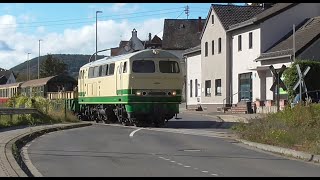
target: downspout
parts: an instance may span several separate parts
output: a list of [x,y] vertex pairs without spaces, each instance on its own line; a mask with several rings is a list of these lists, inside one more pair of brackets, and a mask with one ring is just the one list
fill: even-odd
[[183,56],[183,57],[185,60],[184,59],[185,63],[185,74],[186,74],[184,79],[185,83],[185,97],[186,106],[185,109],[186,107],[186,111],[188,106],[187,105],[188,100],[187,102],[188,98],[187,100],[187,78],[188,74],[187,67],[187,56]]

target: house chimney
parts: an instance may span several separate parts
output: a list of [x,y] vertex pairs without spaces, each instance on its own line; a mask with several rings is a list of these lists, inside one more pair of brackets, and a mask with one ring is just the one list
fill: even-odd
[[151,42],[151,33],[149,33],[149,42]]
[[201,32],[202,30],[202,29],[201,16],[200,18],[199,16],[198,21],[198,32]]
[[134,28],[132,32],[132,37],[137,37],[137,32],[135,28]]

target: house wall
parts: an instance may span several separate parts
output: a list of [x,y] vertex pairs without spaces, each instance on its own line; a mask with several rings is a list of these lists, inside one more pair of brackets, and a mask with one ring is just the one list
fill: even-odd
[[320,39],[319,39],[316,41],[302,53],[296,58],[311,60],[315,60],[320,61],[320,51],[319,53],[320,47]]
[[[259,76],[255,70],[249,70],[259,65],[254,60],[260,56],[260,30],[259,26],[249,26],[236,31],[235,30],[232,34],[232,91],[232,103],[235,104],[238,102],[239,82],[239,74],[252,72],[252,87],[253,95],[252,100],[255,100],[255,98],[260,98],[260,80]],[[242,50],[238,52],[238,36],[241,35],[242,43]],[[252,49],[249,49],[249,33],[252,32]]]
[[[210,17],[203,33],[201,40],[201,69],[202,73],[201,80],[202,87],[201,88],[201,100],[202,104],[207,106],[209,110],[210,109],[216,109],[216,106],[221,106],[227,94],[227,86],[226,77],[226,54],[227,50],[226,37],[226,32],[217,16],[214,11],[211,11]],[[221,79],[221,96],[215,96],[215,79]],[[205,80],[211,80],[211,97],[205,97]],[[221,54],[218,53],[218,39],[221,38]],[[209,56],[205,57],[205,42],[208,42],[208,55]],[[212,40],[214,40],[214,55],[212,55]],[[213,13],[215,19],[213,25],[211,19]]]
[[297,25],[307,18],[315,17],[320,15],[320,4],[318,3],[299,3],[299,4],[273,17],[261,23],[261,42],[264,42],[261,46],[261,52],[265,52],[268,49],[275,43],[293,29],[293,24]]
[[[197,53],[189,54],[191,55],[186,55],[186,59],[187,75],[187,90],[186,88],[187,94],[186,101],[188,106],[190,106],[199,105],[201,102],[201,53],[199,50]],[[192,97],[190,97],[190,80],[192,80]],[[196,88],[199,90],[198,91],[198,95],[196,98],[195,94]],[[195,79],[197,79],[198,83],[197,87],[196,87],[195,86]]]

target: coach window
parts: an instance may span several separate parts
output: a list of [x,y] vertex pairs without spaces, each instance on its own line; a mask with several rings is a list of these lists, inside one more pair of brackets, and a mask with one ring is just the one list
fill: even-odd
[[180,72],[178,64],[176,61],[159,61],[159,69],[161,73],[178,73]]
[[126,73],[127,71],[127,62],[124,62],[123,69],[123,73]]
[[136,73],[154,73],[155,71],[155,65],[154,61],[150,60],[135,60],[137,61],[133,61],[132,66],[132,71]]
[[113,63],[109,65],[109,68],[108,75],[113,75],[114,73],[115,64]]

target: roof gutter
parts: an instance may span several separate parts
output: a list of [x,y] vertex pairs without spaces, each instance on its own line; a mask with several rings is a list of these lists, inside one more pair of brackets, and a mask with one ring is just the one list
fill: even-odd
[[183,56],[186,55],[190,54],[201,51],[201,49],[197,49],[193,50],[183,53]]
[[251,18],[253,19],[250,19],[246,21],[236,24],[229,26],[229,29],[225,32],[229,32],[234,30],[239,29],[243,27],[244,27],[254,24],[256,20],[256,18]]
[[253,61],[257,62],[260,61],[271,60],[276,59],[289,57],[290,59],[292,55],[284,55],[282,56],[269,57],[265,58],[256,59]]

